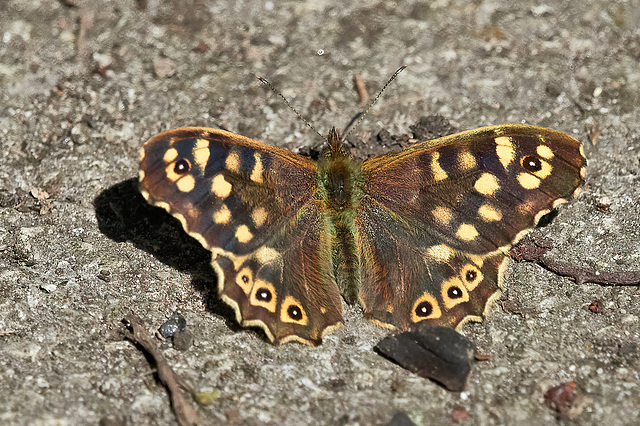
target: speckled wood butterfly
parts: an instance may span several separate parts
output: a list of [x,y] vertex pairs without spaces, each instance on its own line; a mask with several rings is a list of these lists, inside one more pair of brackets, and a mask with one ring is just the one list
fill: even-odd
[[347,152],[334,129],[329,132],[328,144],[318,161],[223,130],[195,127],[172,129],[150,139],[141,149],[140,190],[149,203],[163,208],[179,220],[186,231],[212,253],[212,263],[218,275],[220,297],[234,309],[240,325],[261,327],[272,342],[280,343],[293,340],[313,345],[320,344],[324,335],[343,324],[341,295],[349,303],[360,301],[365,317],[383,326],[404,330],[420,321],[458,328],[468,321],[483,319],[492,301],[499,297],[508,249],[553,208],[577,194],[584,181],[585,161],[581,144],[571,136],[549,129],[524,125],[499,125],[468,131],[413,145],[401,151],[358,161]]

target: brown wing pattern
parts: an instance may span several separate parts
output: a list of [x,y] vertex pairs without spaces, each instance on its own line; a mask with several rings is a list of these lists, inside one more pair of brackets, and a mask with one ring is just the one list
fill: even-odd
[[[192,127],[170,130],[152,138],[142,147],[140,173],[141,194],[152,204],[163,208],[180,220],[185,230],[213,253],[212,262],[219,275],[219,290],[223,299],[234,307],[239,323],[263,327],[271,340],[278,342],[295,339],[311,344],[319,343],[325,330],[342,323],[341,304],[337,288],[328,271],[329,260],[320,258],[320,250],[330,251],[327,233],[321,226],[321,213],[314,203],[313,196],[316,186],[315,163],[299,155],[222,130]],[[301,268],[308,278],[301,281],[292,266],[315,261],[326,263],[317,265],[318,272],[314,275],[309,267]],[[303,307],[300,303],[318,295],[318,307]]]
[[502,125],[482,128],[415,145],[398,153],[373,158],[363,163],[362,169],[366,177],[365,194],[356,223],[364,268],[360,296],[366,315],[382,323],[402,328],[421,319],[454,326],[483,316],[487,304],[499,294],[501,269],[505,263],[507,249],[536,224],[540,217],[554,207],[575,195],[584,182],[585,159],[579,142],[567,135],[550,129],[519,125]]

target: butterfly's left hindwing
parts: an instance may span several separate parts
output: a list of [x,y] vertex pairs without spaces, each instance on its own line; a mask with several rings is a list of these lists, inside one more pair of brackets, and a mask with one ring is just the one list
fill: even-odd
[[238,322],[245,326],[261,326],[272,341],[279,343],[293,340],[312,345],[320,344],[324,335],[342,324],[342,311],[341,298],[333,277],[330,261],[326,256],[330,253],[331,245],[320,211],[313,200],[302,207],[294,219],[266,244],[247,256],[235,257],[222,254],[218,255],[216,262],[219,272],[226,278],[221,297],[239,313]]
[[584,180],[585,159],[579,142],[567,135],[550,129],[520,125],[504,125],[481,128],[418,144],[397,153],[375,157],[363,163],[366,195],[359,208],[356,224],[363,266],[363,277],[360,298],[365,308],[365,314],[379,322],[404,329],[413,322],[424,319],[443,325],[457,326],[471,319],[481,319],[489,302],[499,295],[500,279],[508,248],[535,225],[541,216],[562,202],[576,195]]
[[273,342],[297,340],[310,344],[318,344],[326,331],[341,324],[341,300],[330,270],[330,260],[321,254],[331,252],[329,239],[313,195],[317,187],[315,163],[297,154],[221,130],[205,128],[179,128],[162,133],[150,139],[142,148],[140,171],[141,194],[152,204],[163,208],[180,220],[186,232],[212,252],[212,263],[219,276],[219,290],[223,299],[233,307],[241,324],[262,327]]

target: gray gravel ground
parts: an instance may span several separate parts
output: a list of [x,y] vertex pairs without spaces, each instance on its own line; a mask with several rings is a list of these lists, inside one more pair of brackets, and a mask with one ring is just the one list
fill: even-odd
[[[143,354],[123,337],[121,319],[133,310],[154,330],[176,311],[184,314],[195,343],[185,352],[164,343],[164,354],[173,367],[199,392],[208,392],[214,400],[201,411],[208,424],[387,424],[396,412],[404,412],[415,424],[446,424],[460,418],[461,424],[637,424],[640,414],[640,293],[637,286],[617,287],[573,283],[534,264],[511,264],[506,275],[506,292],[486,322],[467,326],[463,331],[489,359],[475,365],[466,391],[453,394],[386,361],[371,350],[388,332],[364,321],[358,308],[346,309],[346,326],[329,336],[318,349],[290,343],[276,348],[256,333],[239,328],[227,308],[215,301],[215,278],[207,263],[207,253],[182,233],[174,221],[147,207],[135,188],[139,148],[146,139],[162,130],[183,125],[216,126],[294,150],[303,150],[321,141],[253,76],[267,76],[323,133],[333,125],[341,127],[360,109],[351,79],[357,73],[373,92],[401,63],[409,65],[358,130],[361,136],[385,129],[400,135],[422,116],[440,114],[461,130],[492,124],[524,121],[564,131],[583,141],[589,162],[587,185],[578,199],[562,207],[552,223],[533,232],[552,239],[556,247],[548,256],[604,271],[640,270],[640,8],[635,1],[466,1],[462,0],[338,2],[113,0],[105,3],[86,0],[8,0],[0,5],[0,424],[116,424],[159,425],[176,423],[165,390],[157,383]],[[544,394],[550,387],[575,380],[578,394],[571,411],[559,415],[544,405]],[[595,315],[587,307],[598,299],[603,312]]]

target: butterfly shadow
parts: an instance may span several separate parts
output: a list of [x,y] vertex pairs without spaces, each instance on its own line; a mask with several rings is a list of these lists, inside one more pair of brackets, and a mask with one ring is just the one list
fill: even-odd
[[191,275],[194,288],[201,293],[207,311],[224,318],[231,329],[235,331],[245,330],[237,324],[233,310],[218,298],[216,273],[211,265],[211,253],[204,248],[194,239],[185,233],[180,222],[162,209],[149,205],[138,191],[138,179],[132,178],[116,184],[104,190],[95,198],[93,203],[99,230],[109,238],[117,242],[131,242],[138,248],[152,255],[166,265]]

